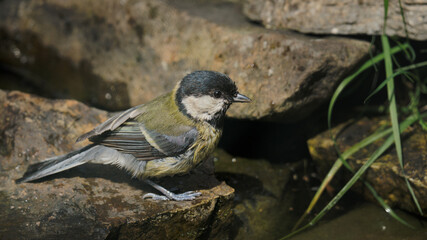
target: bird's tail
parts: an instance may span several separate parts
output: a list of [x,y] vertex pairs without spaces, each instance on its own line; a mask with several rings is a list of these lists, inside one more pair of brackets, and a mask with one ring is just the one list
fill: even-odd
[[98,151],[97,146],[95,145],[89,145],[80,149],[60,156],[56,156],[45,160],[45,161],[31,165],[27,170],[23,177],[17,180],[16,179],[16,183],[28,182],[69,169],[83,164],[92,160],[94,156]]

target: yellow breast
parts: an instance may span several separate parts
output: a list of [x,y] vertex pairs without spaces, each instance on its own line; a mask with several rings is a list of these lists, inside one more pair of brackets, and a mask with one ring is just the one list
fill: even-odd
[[214,128],[210,124],[202,122],[197,128],[198,132],[198,138],[190,148],[184,153],[176,157],[169,157],[155,160],[147,161],[144,171],[134,175],[142,178],[151,177],[156,177],[171,176],[176,174],[180,174],[187,173],[201,162],[207,158],[213,152],[219,141],[222,131]]
[[205,159],[213,152],[217,145],[219,141],[220,137],[222,133],[222,129],[216,129],[212,126],[209,124],[205,122],[203,122],[200,127],[196,127],[199,133],[198,138],[193,145],[192,145],[190,149],[194,149],[193,164],[193,166],[195,166]]

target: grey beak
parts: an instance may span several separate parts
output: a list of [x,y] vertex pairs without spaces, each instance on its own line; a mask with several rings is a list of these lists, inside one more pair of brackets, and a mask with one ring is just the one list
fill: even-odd
[[238,92],[237,97],[236,95],[233,99],[233,102],[250,102],[251,100],[251,99],[239,93]]

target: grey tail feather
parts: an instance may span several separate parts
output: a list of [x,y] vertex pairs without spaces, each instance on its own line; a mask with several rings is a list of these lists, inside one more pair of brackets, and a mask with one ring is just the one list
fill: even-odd
[[89,150],[95,146],[95,144],[92,144],[72,152],[63,155],[50,158],[42,162],[34,164],[29,166],[26,172],[22,178],[16,180],[15,183],[20,183],[27,182],[39,179],[44,177],[50,175],[67,170],[74,167],[81,165],[91,160],[90,158],[88,159],[85,158]]

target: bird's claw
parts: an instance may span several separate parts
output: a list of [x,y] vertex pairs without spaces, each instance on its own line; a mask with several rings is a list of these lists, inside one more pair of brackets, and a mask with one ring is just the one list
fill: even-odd
[[185,201],[194,200],[196,197],[201,195],[201,192],[189,191],[184,193],[179,194],[175,194],[171,192],[166,196],[164,195],[159,195],[152,193],[148,193],[142,196],[143,199],[150,198],[154,200],[166,200]]
[[199,192],[193,191],[189,191],[184,193],[178,194],[174,194],[172,195],[172,199],[176,201],[182,201],[193,200],[197,197],[201,195],[201,193]]
[[163,195],[159,195],[152,193],[148,193],[142,196],[144,197],[141,198],[145,199],[150,198],[154,200],[164,200],[162,201],[170,200],[169,198]]

